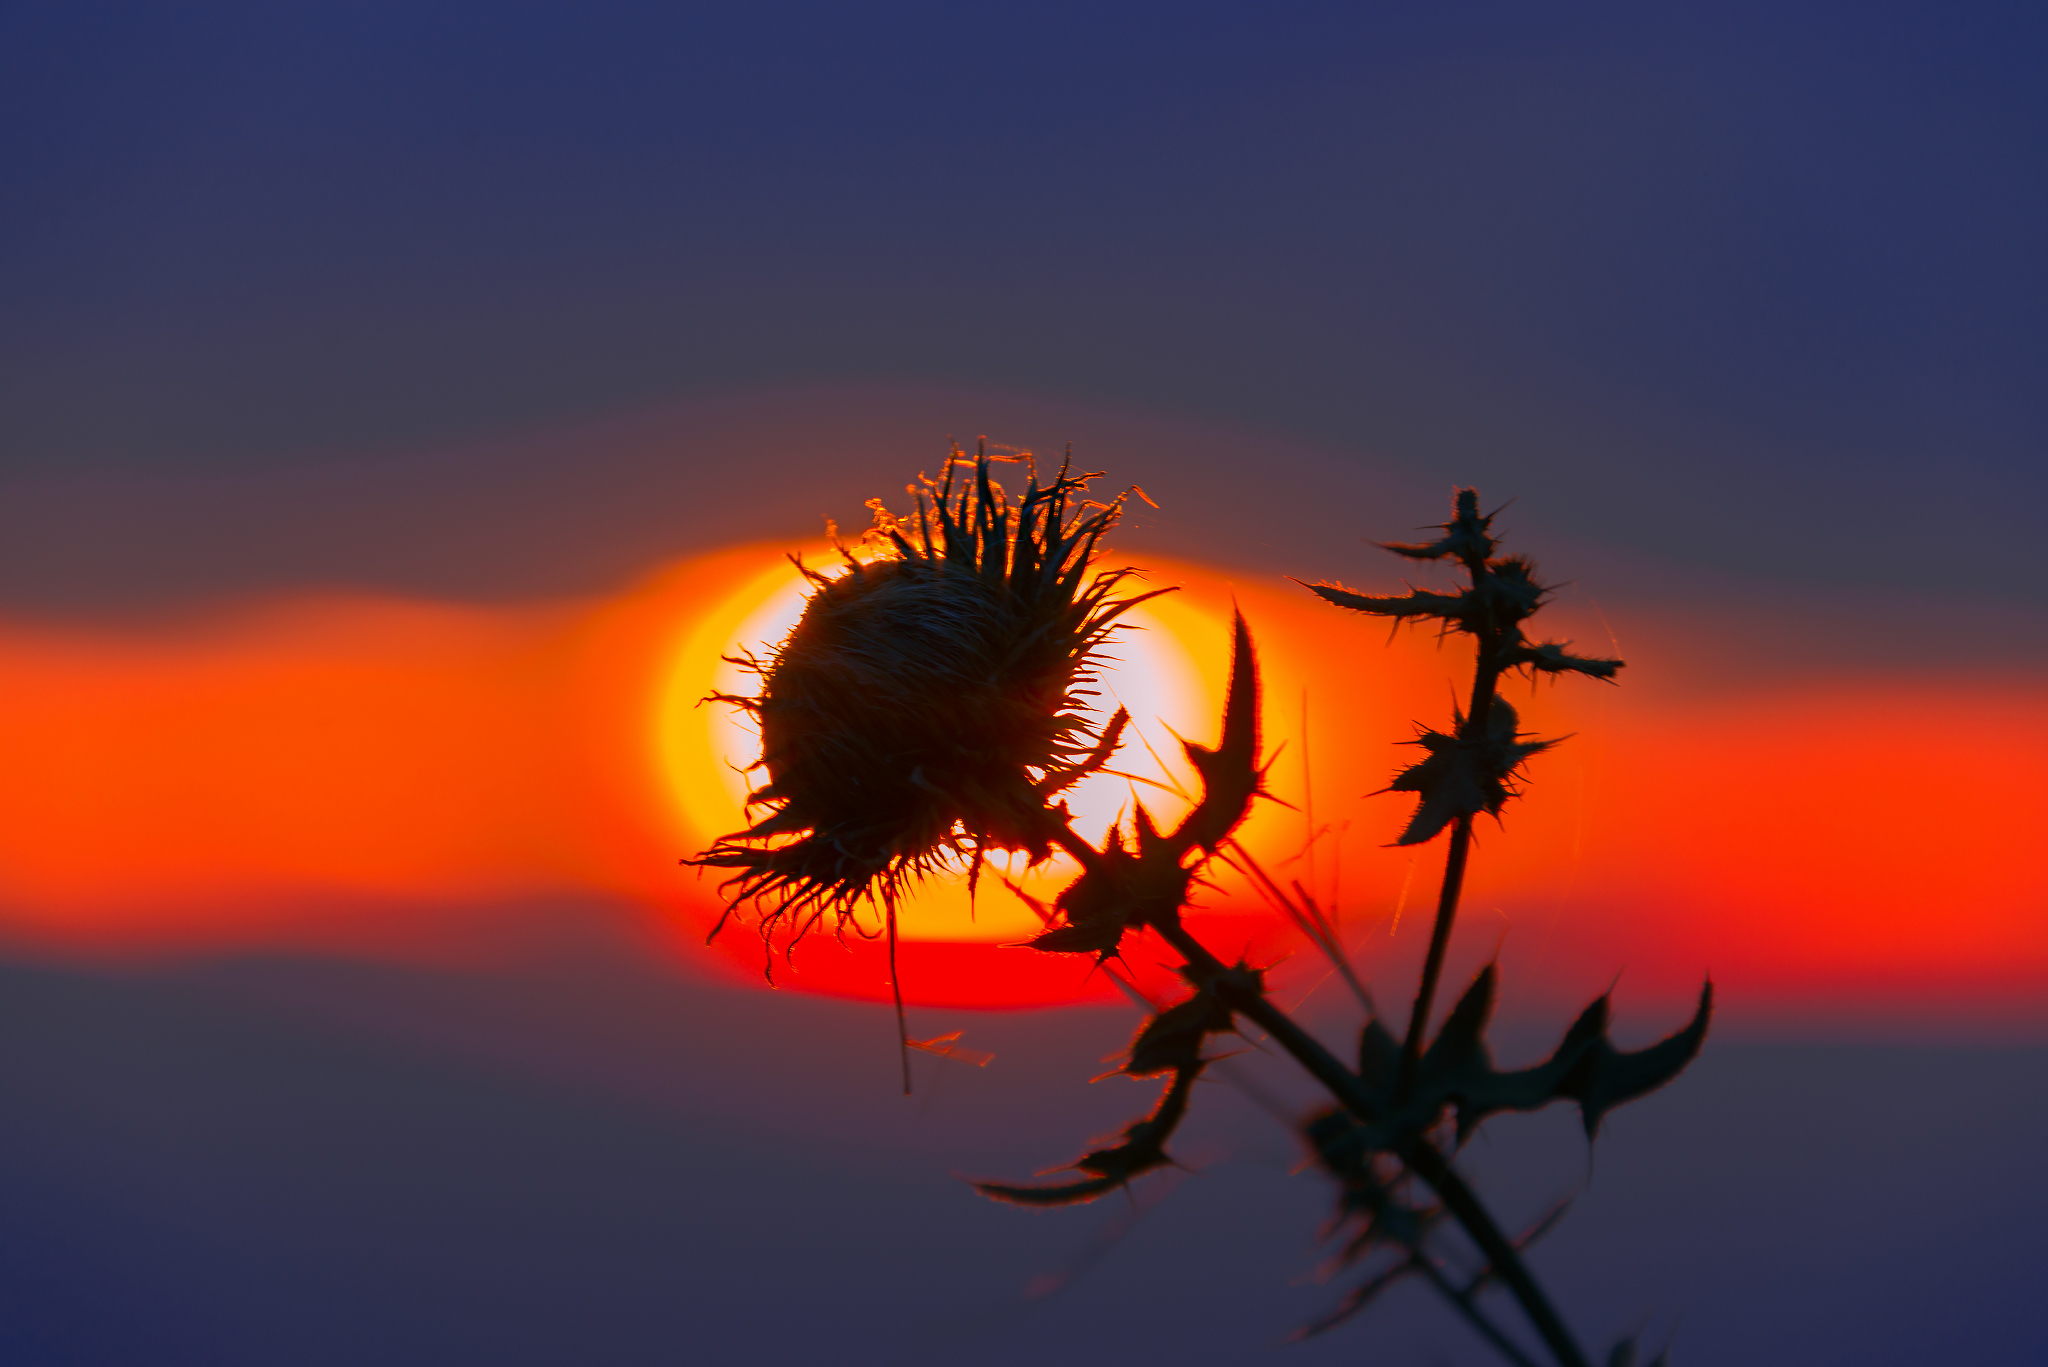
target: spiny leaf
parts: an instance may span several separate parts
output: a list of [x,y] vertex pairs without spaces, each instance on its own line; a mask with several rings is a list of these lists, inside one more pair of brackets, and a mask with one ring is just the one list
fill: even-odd
[[1115,956],[1129,923],[1130,900],[1124,888],[1133,861],[1118,832],[1112,829],[1097,861],[1059,894],[1054,905],[1062,920],[1027,942],[1028,947],[1046,952],[1095,953],[1099,960]]
[[1202,799],[1177,828],[1171,839],[1181,853],[1197,845],[1211,853],[1243,819],[1260,788],[1260,681],[1255,648],[1241,612],[1233,612],[1233,658],[1221,739],[1215,750],[1184,740],[1183,746],[1189,760],[1201,776],[1204,790]]
[[1289,1341],[1299,1342],[1324,1333],[1356,1316],[1383,1292],[1403,1278],[1421,1271],[1420,1261],[1410,1257],[1383,1271],[1349,1292],[1334,1310],[1289,1335]]
[[1200,1049],[1207,1035],[1234,1030],[1233,1015],[1213,989],[1218,980],[1226,980],[1242,991],[1263,991],[1263,973],[1242,963],[1208,978],[1184,968],[1196,990],[1189,998],[1155,1015],[1135,1036],[1121,1071],[1138,1078],[1171,1072],[1173,1078],[1151,1114],[1126,1128],[1118,1143],[1093,1150],[1070,1166],[1091,1176],[1069,1183],[1047,1186],[976,1182],[976,1188],[993,1199],[1040,1206],[1068,1205],[1092,1200],[1170,1161],[1164,1146],[1185,1114],[1191,1087],[1206,1065]]
[[1412,1250],[1420,1247],[1429,1226],[1442,1214],[1438,1206],[1414,1204],[1403,1200],[1397,1188],[1402,1169],[1373,1145],[1371,1128],[1341,1109],[1331,1108],[1312,1115],[1301,1131],[1317,1159],[1340,1183],[1338,1222],[1353,1221],[1361,1227],[1346,1249],[1347,1262],[1365,1254],[1375,1243],[1395,1243]]
[[1092,921],[1075,921],[1049,928],[1025,943],[1027,947],[1046,952],[1069,953],[1092,953],[1103,959],[1114,957],[1118,951],[1126,925],[1121,921],[1104,918]]
[[1585,1046],[1574,1066],[1559,1085],[1557,1094],[1578,1100],[1588,1138],[1593,1137],[1607,1110],[1660,1088],[1678,1075],[1696,1056],[1706,1036],[1712,1013],[1713,988],[1710,980],[1704,984],[1694,1017],[1683,1029],[1639,1051],[1616,1050],[1605,1033],[1606,996],[1594,1004],[1601,1012],[1601,1030]]
[[1403,846],[1427,842],[1458,818],[1484,813],[1496,816],[1515,791],[1510,782],[1523,760],[1556,744],[1556,740],[1521,741],[1516,712],[1507,702],[1497,698],[1492,701],[1483,735],[1461,715],[1454,736],[1423,727],[1414,743],[1428,751],[1428,757],[1399,773],[1387,790],[1418,793],[1422,799],[1396,844]]
[[1328,581],[1304,585],[1327,602],[1350,610],[1402,620],[1435,618],[1457,629],[1484,637],[1498,635],[1511,641],[1520,637],[1518,623],[1538,611],[1550,590],[1536,579],[1536,566],[1524,557],[1512,556],[1472,566],[1472,586],[1448,594],[1416,588],[1403,595],[1365,595]]
[[1344,1110],[1331,1108],[1309,1118],[1301,1132],[1318,1160],[1339,1185],[1337,1209],[1323,1236],[1345,1238],[1335,1260],[1342,1265],[1356,1264],[1382,1249],[1396,1250],[1400,1260],[1354,1290],[1329,1314],[1305,1328],[1297,1338],[1322,1332],[1355,1314],[1402,1274],[1421,1269],[1428,1256],[1425,1247],[1431,1228],[1444,1217],[1441,1206],[1409,1200],[1400,1161],[1371,1147],[1370,1128]]
[[1510,654],[1510,667],[1527,669],[1534,673],[1560,674],[1570,672],[1610,681],[1625,664],[1622,660],[1574,656],[1568,652],[1569,642],[1547,641],[1534,645],[1523,642]]
[[1202,1067],[1200,1062],[1178,1069],[1152,1114],[1127,1126],[1118,1143],[1089,1152],[1070,1166],[1091,1175],[1075,1182],[1045,1186],[984,1182],[971,1183],[979,1192],[995,1200],[1037,1206],[1059,1206],[1088,1202],[1127,1184],[1133,1178],[1171,1163],[1164,1145],[1184,1116],[1191,1088]]
[[1104,959],[1116,953],[1126,930],[1172,918],[1185,902],[1194,874],[1180,863],[1185,847],[1157,834],[1141,806],[1136,823],[1139,845],[1136,855],[1125,847],[1120,833],[1114,830],[1094,861],[1058,897],[1055,904],[1063,920],[1028,942],[1030,947],[1049,952],[1091,952]]
[[1474,1068],[1491,1068],[1484,1033],[1492,1012],[1497,989],[1497,968],[1489,962],[1461,996],[1425,1053],[1422,1062],[1423,1070],[1448,1077],[1459,1076]]
[[1412,590],[1406,595],[1375,595],[1361,594],[1337,584],[1321,582],[1305,585],[1315,594],[1336,606],[1373,615],[1405,619],[1432,617],[1461,624],[1467,611],[1466,591],[1445,594],[1424,590]]
[[1014,1185],[990,1182],[970,1182],[974,1189],[991,1199],[1007,1203],[1048,1208],[1087,1203],[1123,1186],[1128,1177],[1097,1177],[1066,1184],[1051,1186]]
[[1636,1052],[1617,1050],[1608,1037],[1609,998],[1597,998],[1579,1015],[1549,1058],[1532,1067],[1502,1072],[1494,1067],[1484,1035],[1497,994],[1497,969],[1489,964],[1476,976],[1422,1056],[1411,1089],[1397,1093],[1399,1045],[1375,1019],[1360,1034],[1360,1081],[1383,1109],[1379,1120],[1363,1125],[1355,1141],[1378,1151],[1391,1151],[1431,1130],[1447,1108],[1454,1110],[1460,1146],[1485,1118],[1502,1111],[1534,1111],[1561,1099],[1578,1102],[1589,1139],[1607,1111],[1669,1082],[1697,1055],[1711,1017],[1712,986],[1705,985],[1695,1017],[1674,1035]]
[[1535,564],[1525,556],[1517,555],[1488,561],[1474,577],[1474,584],[1469,592],[1465,623],[1469,629],[1520,633],[1514,625],[1537,612],[1551,590],[1538,580]]
[[1481,515],[1478,510],[1476,489],[1460,488],[1454,496],[1454,518],[1445,524],[1436,524],[1446,535],[1432,543],[1378,543],[1382,548],[1411,559],[1430,560],[1454,556],[1468,564],[1480,564],[1490,557],[1497,543],[1489,534],[1493,515]]
[[1376,1017],[1369,1020],[1361,1033],[1358,1067],[1361,1082],[1368,1091],[1382,1097],[1385,1109],[1392,1106],[1400,1072],[1402,1045]]

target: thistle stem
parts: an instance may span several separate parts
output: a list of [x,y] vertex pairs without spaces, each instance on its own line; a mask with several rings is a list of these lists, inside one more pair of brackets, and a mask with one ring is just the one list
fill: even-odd
[[1405,1096],[1414,1084],[1432,1010],[1454,924],[1472,840],[1473,817],[1469,815],[1458,818],[1454,826],[1428,952],[1404,1044],[1399,1085],[1400,1093]]
[[[1467,813],[1455,821],[1429,947],[1404,1043],[1399,1080],[1399,1093],[1405,1097],[1414,1084],[1462,890],[1472,839],[1473,815]],[[1488,628],[1478,632],[1478,650],[1469,708],[1460,728],[1461,740],[1479,741],[1488,735],[1493,704],[1508,638],[1499,630]],[[1476,594],[1488,571],[1483,561],[1467,562]]]
[[1436,1148],[1418,1139],[1399,1150],[1402,1160],[1437,1193],[1487,1259],[1492,1271],[1507,1285],[1561,1367],[1590,1367],[1587,1359],[1528,1269],[1517,1250],[1463,1178]]
[[890,895],[886,904],[888,969],[898,1029],[903,1094],[906,1098],[912,1095],[912,1083],[907,1026],[897,962],[898,931],[895,899]]
[[[1589,1367],[1588,1361],[1515,1248],[1477,1196],[1437,1148],[1420,1138],[1403,1143],[1396,1151],[1405,1165],[1435,1191],[1521,1306],[1560,1367]],[[1361,1119],[1372,1123],[1380,1117],[1355,1076],[1333,1054],[1262,993],[1235,987],[1224,964],[1175,919],[1170,923],[1151,926],[1190,965],[1209,977],[1220,1000],[1234,1012],[1258,1024],[1342,1104]]]
[[1515,1367],[1538,1367],[1479,1307],[1471,1288],[1459,1288],[1429,1259],[1419,1254],[1414,1258],[1418,1270],[1444,1298],[1455,1309]]

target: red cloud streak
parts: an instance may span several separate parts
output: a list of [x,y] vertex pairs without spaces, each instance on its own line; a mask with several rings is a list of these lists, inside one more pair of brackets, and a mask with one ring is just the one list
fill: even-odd
[[[354,951],[413,953],[423,920],[488,939],[491,907],[566,894],[656,906],[692,947],[718,908],[714,890],[675,862],[714,833],[688,829],[651,747],[662,676],[692,621],[766,559],[753,547],[699,557],[605,601],[484,609],[378,599],[306,598],[145,630],[1,627],[0,922],[17,945],[70,954],[197,952],[347,940]],[[1495,926],[1503,954],[1539,996],[1564,999],[1625,969],[1631,989],[1679,999],[1711,970],[1729,1002],[1768,1018],[1991,1017],[2032,1030],[2048,1019],[2048,871],[2038,857],[2048,720],[2039,686],[2010,679],[1823,677],[1707,700],[1658,689],[1655,660],[1634,660],[1619,689],[1576,680],[1514,697],[1532,731],[1574,738],[1532,762],[1528,792],[1483,839],[1466,905],[1467,925]],[[1273,790],[1295,807],[1265,806],[1251,841],[1268,863],[1335,902],[1368,972],[1409,945],[1426,912],[1442,853],[1388,849],[1407,799],[1366,795],[1405,762],[1414,720],[1440,720],[1464,652],[1417,635],[1386,636],[1287,587],[1230,586],[1215,570],[1177,565],[1159,576],[1224,614],[1234,593],[1252,621],[1266,659]],[[987,944],[906,945],[903,976],[913,999],[953,1005],[1028,1006],[1104,995],[1111,985],[1076,961]],[[1284,956],[1305,984],[1317,976],[1311,956],[1247,889],[1225,879],[1198,919],[1220,952]],[[825,936],[777,972],[781,984],[847,995],[885,994],[877,949]],[[763,947],[741,927],[687,961],[758,979]],[[1167,719],[1192,738],[1208,736],[1215,718]],[[1323,836],[1305,859],[1306,795]]]

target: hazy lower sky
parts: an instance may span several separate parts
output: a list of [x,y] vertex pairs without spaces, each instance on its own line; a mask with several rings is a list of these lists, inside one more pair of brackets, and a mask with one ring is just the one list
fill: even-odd
[[11,4],[0,17],[0,481],[204,479],[511,434],[742,390],[825,383],[983,387],[1266,434],[1439,490],[1456,478],[1529,498],[1558,533],[1683,565],[1882,595],[1912,588],[1999,603],[2048,601],[2028,569],[2043,475],[2048,16],[2024,5],[1504,4],[567,5],[355,2],[276,5]]

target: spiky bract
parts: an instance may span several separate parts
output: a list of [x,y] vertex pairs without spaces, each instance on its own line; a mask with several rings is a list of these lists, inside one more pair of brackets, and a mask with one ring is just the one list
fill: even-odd
[[1481,669],[1497,671],[1519,669],[1534,673],[1577,673],[1612,682],[1623,661],[1577,656],[1569,653],[1569,642],[1528,642],[1520,624],[1537,612],[1552,590],[1537,580],[1535,564],[1524,556],[1491,557],[1498,541],[1490,534],[1494,514],[1479,514],[1476,490],[1461,489],[1455,494],[1453,519],[1437,526],[1446,535],[1430,543],[1381,543],[1384,548],[1411,560],[1456,559],[1470,575],[1470,586],[1450,594],[1414,589],[1403,595],[1364,595],[1327,581],[1305,586],[1329,603],[1351,610],[1406,621],[1438,620],[1449,628],[1478,637],[1482,653]]
[[1152,594],[1117,596],[1131,569],[1093,570],[1100,539],[1118,520],[1124,501],[1088,502],[1084,490],[1096,474],[1074,474],[1067,463],[1043,486],[1034,468],[1021,495],[1011,496],[992,476],[993,457],[955,452],[941,477],[911,485],[917,511],[898,520],[876,500],[864,558],[848,550],[845,572],[831,577],[799,565],[815,587],[797,626],[765,661],[747,661],[762,677],[758,697],[721,699],[750,709],[760,723],[766,781],[748,800],[769,814],[744,831],[724,837],[693,862],[734,871],[725,886],[735,905],[755,900],[769,924],[790,919],[799,934],[827,914],[843,920],[862,903],[891,904],[910,880],[945,867],[977,870],[988,851],[1023,851],[1034,861],[1047,857],[1060,794],[1108,761],[1126,718],[1100,719],[1087,702],[1099,652],[1124,612]]
[[1480,514],[1476,490],[1457,490],[1452,520],[1436,526],[1445,535],[1428,543],[1382,543],[1383,548],[1414,561],[1456,560],[1468,573],[1469,586],[1449,594],[1414,588],[1404,595],[1368,595],[1328,582],[1305,585],[1325,601],[1350,610],[1409,622],[1434,621],[1473,638],[1479,648],[1471,708],[1458,714],[1450,735],[1423,726],[1415,743],[1428,750],[1428,758],[1403,770],[1387,791],[1415,792],[1422,800],[1396,843],[1403,846],[1426,842],[1454,823],[1484,813],[1497,817],[1506,801],[1517,794],[1512,779],[1523,760],[1558,743],[1554,740],[1524,740],[1513,707],[1495,696],[1498,680],[1509,671],[1555,675],[1575,673],[1613,683],[1623,661],[1573,655],[1567,642],[1529,642],[1522,627],[1543,605],[1551,590],[1539,581],[1534,563],[1524,556],[1493,557],[1499,541],[1490,533],[1494,514]]

